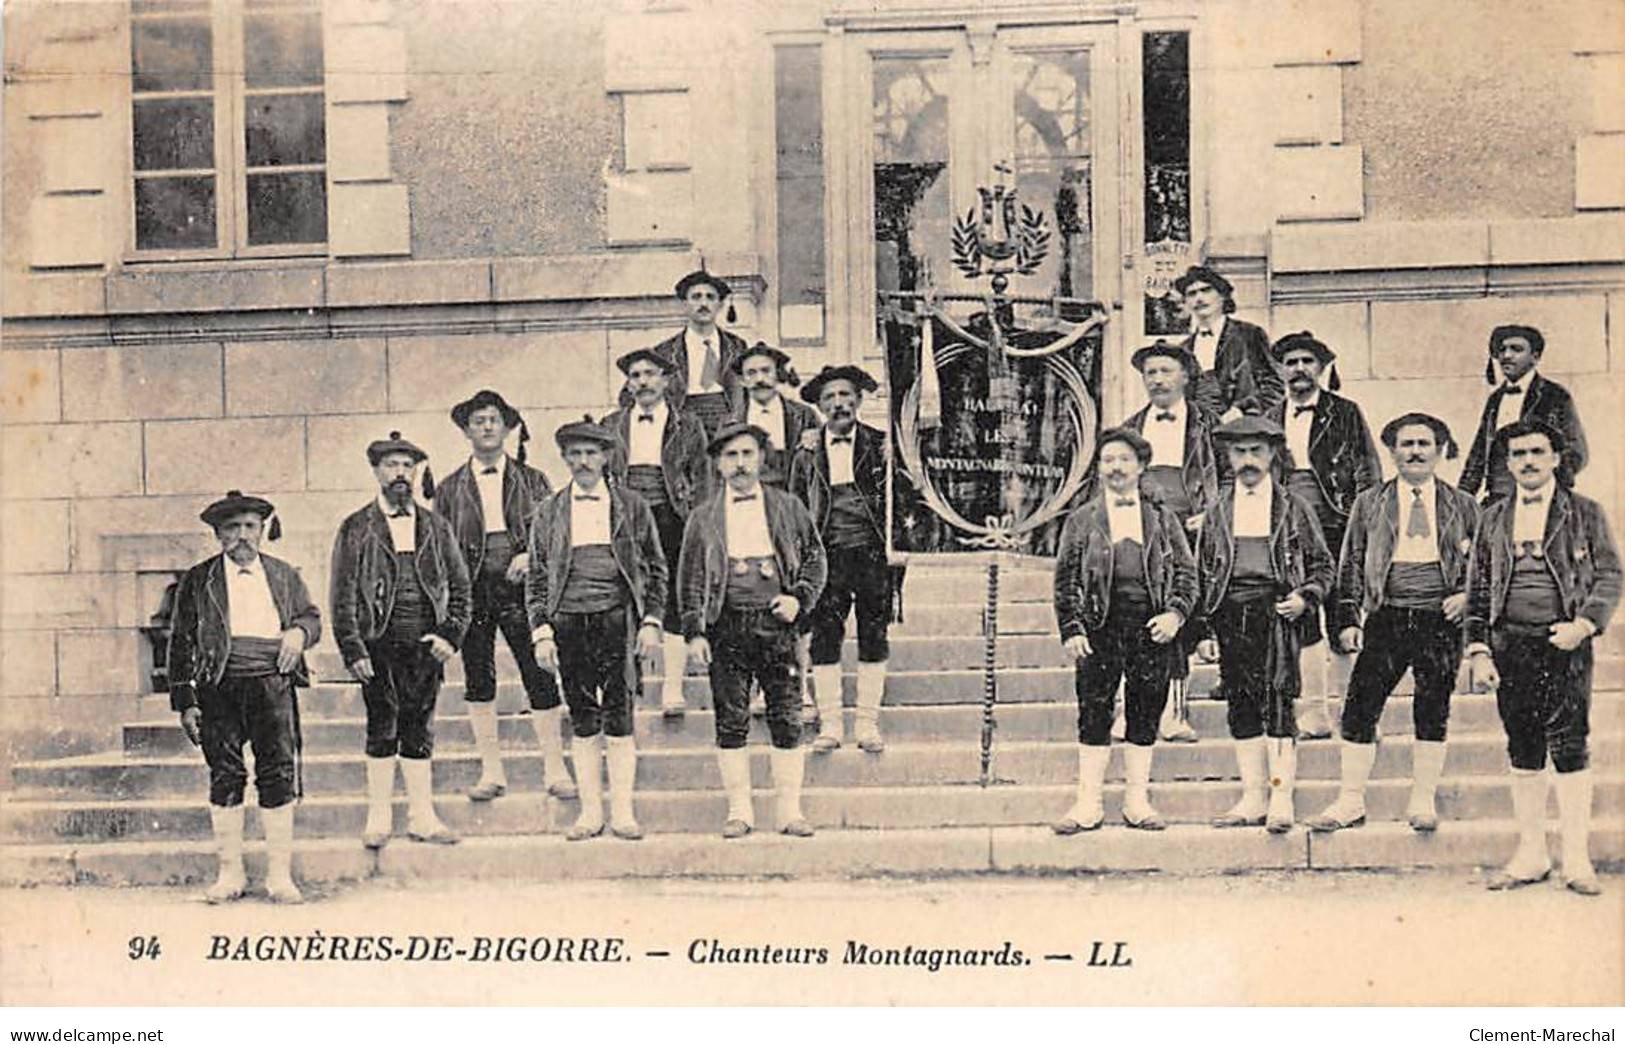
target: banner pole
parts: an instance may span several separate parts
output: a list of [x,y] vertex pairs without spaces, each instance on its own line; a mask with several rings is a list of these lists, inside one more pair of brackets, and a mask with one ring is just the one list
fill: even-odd
[[987,574],[987,599],[983,614],[984,636],[984,685],[980,747],[980,785],[985,788],[991,781],[990,769],[995,722],[994,711],[997,694],[996,662],[997,654],[999,562],[995,555],[989,559]]

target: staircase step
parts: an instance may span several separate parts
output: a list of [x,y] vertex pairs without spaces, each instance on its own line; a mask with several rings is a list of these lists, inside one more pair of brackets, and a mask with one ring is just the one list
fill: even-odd
[[[525,881],[643,877],[745,877],[848,878],[880,875],[996,872],[1061,873],[1148,871],[1171,874],[1321,867],[1341,848],[1346,866],[1474,868],[1496,866],[1507,858],[1516,840],[1510,824],[1496,821],[1448,824],[1432,837],[1418,838],[1402,824],[1376,824],[1324,838],[1299,828],[1278,837],[1257,829],[1219,830],[1197,825],[1177,825],[1159,835],[1113,826],[1065,839],[1042,827],[969,827],[926,830],[827,830],[810,839],[792,839],[765,830],[734,842],[703,834],[653,834],[636,843],[606,838],[572,844],[555,835],[473,837],[456,846],[423,846],[397,838],[379,854],[366,851],[355,839],[300,840],[296,845],[295,874],[306,883],[365,879]],[[196,842],[126,842],[98,845],[8,846],[0,850],[0,884],[200,885],[213,880],[217,862],[210,843]],[[1613,816],[1593,823],[1592,858],[1607,867],[1625,860],[1625,821]],[[264,877],[264,846],[251,842],[246,855],[255,889]]]

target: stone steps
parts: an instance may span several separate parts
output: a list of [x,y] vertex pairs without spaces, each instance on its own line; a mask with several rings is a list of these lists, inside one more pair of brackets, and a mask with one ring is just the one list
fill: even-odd
[[[1278,837],[1259,829],[1219,830],[1199,825],[1177,825],[1155,834],[1114,826],[1064,839],[1036,826],[964,827],[917,830],[826,830],[806,840],[763,831],[735,842],[704,834],[653,834],[636,843],[607,838],[571,844],[557,835],[512,835],[470,838],[455,846],[423,846],[398,838],[379,853],[368,852],[354,838],[297,840],[294,874],[306,884],[374,878],[389,881],[535,881],[640,877],[846,878],[901,874],[1158,872],[1166,875],[1350,867],[1493,867],[1505,861],[1516,842],[1510,823],[1494,820],[1444,824],[1435,835],[1418,836],[1401,823],[1376,823],[1331,835],[1315,835],[1300,827]],[[7,846],[0,849],[0,884],[199,885],[213,880],[217,861],[208,842],[128,842],[106,844]],[[1625,819],[1608,815],[1593,822],[1592,858],[1606,868],[1625,862]],[[247,853],[251,881],[264,880],[264,845],[251,841]],[[1555,861],[1558,851],[1554,824],[1548,840]]]

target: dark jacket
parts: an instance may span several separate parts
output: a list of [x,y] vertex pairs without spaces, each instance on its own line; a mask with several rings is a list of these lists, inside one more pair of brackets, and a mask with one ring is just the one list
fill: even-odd
[[[885,506],[887,467],[887,442],[885,433],[860,421],[854,427],[853,478],[868,513],[877,547],[885,547]],[[796,451],[792,464],[788,489],[806,505],[820,535],[826,531],[831,509],[830,468],[826,443],[821,437],[816,449],[801,448]]]
[[[1110,491],[1093,497],[1068,515],[1061,534],[1054,572],[1054,607],[1062,641],[1103,629],[1110,610],[1114,552],[1105,499]],[[1185,539],[1182,521],[1168,508],[1143,494],[1140,498],[1143,572],[1155,614],[1175,610],[1187,621],[1194,615],[1198,589],[1194,558]],[[1178,641],[1169,643],[1171,665],[1177,668],[1185,664],[1185,649]],[[1176,669],[1175,674],[1182,677],[1185,671]]]
[[[686,519],[696,503],[704,499],[716,483],[712,480],[715,470],[707,452],[707,436],[699,418],[668,405],[667,420],[661,447],[661,464],[667,498],[679,517]],[[632,416],[638,407],[625,406],[605,415],[600,424],[615,434],[620,441],[608,454],[605,474],[613,485],[623,485],[627,476]]]
[[[1382,483],[1381,460],[1362,413],[1354,402],[1333,392],[1321,390],[1311,418],[1308,461],[1294,461],[1294,467],[1312,469],[1324,499],[1345,523],[1356,498],[1362,491]],[[1282,401],[1267,415],[1284,429],[1286,412],[1293,407],[1289,401]]]
[[[1201,375],[1191,397],[1216,417],[1221,417],[1233,406],[1250,415],[1264,415],[1286,398],[1284,383],[1270,356],[1270,338],[1263,328],[1228,315],[1216,347],[1214,369]],[[1194,332],[1185,342],[1185,346],[1194,352]]]
[[[1564,387],[1535,373],[1524,393],[1519,419],[1534,417],[1544,421],[1564,436],[1566,444],[1557,473],[1557,481],[1565,487],[1572,487],[1575,477],[1585,466],[1588,456],[1585,434],[1571,395]],[[1495,451],[1494,440],[1497,419],[1504,390],[1504,384],[1488,396],[1458,485],[1467,494],[1477,495],[1482,487],[1487,496],[1493,489],[1499,496],[1515,485],[1506,466],[1505,448]]]
[[[190,568],[182,579],[176,594],[168,656],[171,708],[179,713],[198,703],[198,688],[216,686],[223,677],[230,649],[229,607],[223,556],[216,555]],[[282,630],[297,627],[305,632],[307,650],[320,639],[322,631],[319,609],[315,606],[299,573],[284,561],[262,554],[260,558]],[[310,685],[310,677],[303,655],[291,675],[296,685]]]
[[[1297,658],[1303,633],[1319,626],[1315,607],[1325,602],[1331,591],[1336,567],[1312,510],[1302,499],[1276,482],[1272,491],[1269,546],[1272,569],[1281,597],[1290,592],[1300,593],[1310,606],[1295,622],[1276,617],[1272,642],[1271,678],[1277,695],[1296,695],[1301,689]],[[1200,592],[1198,613],[1205,621],[1220,609],[1231,580],[1235,554],[1233,484],[1222,486],[1199,534],[1195,553]]]
[[[784,451],[770,450],[766,453],[762,468],[761,480],[786,488],[792,463],[805,432],[819,430],[822,420],[817,411],[807,404],[795,401],[781,394],[784,414]],[[743,393],[731,409],[730,420],[746,421],[750,404],[748,393]]]
[[[684,408],[688,394],[688,362],[685,341],[686,327],[673,336],[653,346],[651,350],[672,361],[676,366],[669,378],[666,396],[669,405],[678,412]],[[742,338],[718,327],[719,383],[730,404],[737,403],[741,395],[740,378],[732,367],[734,360],[744,353],[747,346]],[[633,397],[624,385],[616,402],[623,408],[632,405]]]
[[[397,582],[395,553],[388,522],[375,500],[342,521],[333,550],[330,585],[334,636],[346,666],[368,657],[367,644],[384,635],[393,609]],[[471,587],[469,570],[449,524],[441,516],[419,504],[414,509],[416,551],[413,557],[416,576],[434,612],[434,632],[458,649],[471,620]]]
[[[1218,424],[1217,417],[1197,403],[1187,400],[1183,462],[1183,485],[1192,506],[1192,515],[1205,512],[1215,500],[1222,477],[1227,478],[1228,467],[1221,468],[1221,464],[1212,441],[1211,432]],[[1153,407],[1148,405],[1124,420],[1124,426],[1142,434]]]
[[[1601,505],[1557,485],[1545,527],[1544,558],[1556,580],[1567,619],[1585,616],[1601,631],[1607,627],[1620,598],[1622,581],[1620,560]],[[1466,638],[1469,643],[1485,643],[1504,610],[1513,568],[1513,498],[1499,499],[1485,508],[1477,530],[1469,574]]]
[[[1389,571],[1401,529],[1400,480],[1394,479],[1359,494],[1349,518],[1339,560],[1334,632],[1349,626],[1361,626],[1363,619],[1384,603]],[[1474,499],[1436,476],[1435,531],[1441,572],[1447,590],[1453,593],[1465,592],[1473,538],[1478,520],[1478,505]],[[1407,491],[1405,508],[1408,512],[1410,496]]]
[[[608,487],[612,554],[633,600],[633,606],[639,619],[658,618],[667,599],[668,567],[649,504],[632,491]],[[530,523],[529,563],[525,583],[527,618],[532,631],[555,622],[569,575],[571,563],[571,485],[567,485],[541,503]]]
[[[679,563],[679,605],[686,639],[701,635],[719,618],[724,603],[729,566],[724,501],[727,489],[719,489],[689,516]],[[789,493],[765,485],[761,487],[769,533],[784,591],[798,598],[801,619],[805,619],[817,603],[827,580],[826,554],[805,506]]]
[[[450,524],[464,555],[471,576],[479,575],[485,551],[485,522],[482,503],[472,461],[467,461],[439,483],[434,500],[434,510]],[[542,472],[519,462],[510,455],[504,466],[502,495],[506,528],[516,550],[528,544],[530,519],[537,507],[551,492],[550,484]]]

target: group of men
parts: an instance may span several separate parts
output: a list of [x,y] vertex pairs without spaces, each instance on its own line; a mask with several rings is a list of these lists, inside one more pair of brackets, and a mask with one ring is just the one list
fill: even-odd
[[1066,836],[1101,826],[1114,697],[1122,685],[1125,787],[1121,817],[1133,829],[1163,829],[1148,792],[1155,739],[1194,740],[1181,699],[1190,649],[1217,666],[1241,783],[1240,800],[1212,821],[1218,827],[1262,826],[1276,834],[1293,827],[1297,740],[1330,736],[1329,674],[1344,678],[1339,796],[1307,825],[1331,832],[1362,825],[1384,703],[1407,670],[1415,676],[1412,788],[1405,818],[1421,834],[1437,829],[1436,790],[1444,768],[1450,698],[1465,653],[1474,692],[1495,688],[1511,761],[1519,847],[1489,887],[1503,889],[1545,879],[1552,871],[1544,836],[1548,758],[1556,772],[1566,887],[1589,896],[1599,890],[1587,850],[1592,787],[1586,756],[1593,638],[1605,629],[1621,594],[1620,562],[1601,507],[1570,489],[1587,456],[1583,430],[1568,391],[1534,372],[1545,346],[1538,329],[1500,326],[1489,337],[1489,396],[1458,487],[1437,476],[1437,467],[1458,450],[1447,423],[1423,411],[1389,419],[1379,433],[1398,474],[1384,482],[1380,457],[1358,404],[1340,395],[1334,350],[1305,330],[1272,342],[1259,327],[1232,318],[1233,288],[1217,271],[1196,265],[1177,281],[1197,330],[1183,343],[1156,342],[1132,356],[1145,381],[1149,405],[1096,439],[1096,492],[1066,519],[1054,573],[1054,603],[1062,641],[1075,659],[1079,741],[1077,801],[1053,829]]
[[[570,477],[559,490],[526,461],[529,425],[499,393],[484,389],[450,410],[472,454],[435,489],[424,451],[396,430],[366,447],[380,494],[340,524],[331,564],[331,626],[343,663],[360,685],[366,713],[366,848],[381,849],[393,837],[396,770],[405,781],[407,838],[432,845],[458,842],[434,810],[432,781],[435,711],[447,660],[462,655],[468,713],[482,770],[467,798],[489,803],[507,792],[496,710],[496,635],[502,634],[519,668],[549,795],[580,803],[568,840],[611,835],[636,841],[634,707],[645,674],[662,658],[664,715],[683,715],[685,667],[709,673],[718,761],[728,804],[723,837],[740,838],[756,829],[748,739],[753,690],[759,692],[770,736],[776,829],[795,838],[814,833],[801,808],[804,718],[818,722],[814,753],[834,751],[845,741],[840,654],[848,617],[856,615],[859,661],[853,738],[863,751],[879,753],[892,591],[884,539],[886,435],[857,417],[876,381],[857,366],[828,366],[802,387],[786,354],[762,342],[750,346],[715,323],[730,291],[724,280],[700,270],[677,282],[688,320],[682,333],[616,360],[626,381],[617,410],[560,426],[554,436]],[[292,803],[299,795],[299,731],[294,687],[310,682],[302,654],[321,636],[321,619],[295,569],[259,550],[280,528],[271,502],[233,490],[202,513],[223,547],[182,578],[171,646],[172,705],[207,760],[220,874],[205,896],[216,903],[243,895],[243,746],[251,744],[269,851],[268,893],[279,902],[300,900],[291,875]],[[563,734],[566,708],[573,737],[567,764]]]
[[[1546,877],[1544,762],[1556,766],[1568,887],[1591,894],[1598,887],[1585,852],[1591,790],[1585,761],[1592,636],[1606,627],[1620,592],[1620,565],[1600,507],[1568,488],[1585,461],[1585,440],[1567,392],[1533,372],[1545,344],[1531,327],[1498,327],[1489,347],[1503,378],[1489,399],[1459,489],[1435,475],[1457,448],[1444,421],[1416,411],[1392,419],[1380,432],[1399,474],[1388,482],[1360,407],[1338,394],[1332,349],[1305,331],[1272,342],[1260,327],[1234,319],[1232,288],[1216,271],[1196,266],[1178,282],[1196,329],[1184,343],[1157,342],[1134,353],[1149,405],[1096,439],[1095,490],[1066,519],[1054,576],[1060,638],[1076,660],[1079,749],[1078,801],[1054,829],[1068,835],[1100,827],[1116,690],[1123,685],[1127,825],[1162,829],[1148,790],[1155,739],[1194,740],[1182,694],[1191,653],[1217,661],[1243,792],[1215,824],[1290,829],[1297,738],[1329,735],[1328,662],[1348,671],[1339,798],[1309,825],[1327,831],[1360,825],[1383,703],[1407,668],[1417,676],[1411,826],[1433,831],[1451,690],[1465,648],[1475,688],[1495,686],[1511,753],[1520,847],[1494,884],[1502,888]],[[709,674],[727,839],[755,829],[748,737],[753,689],[765,705],[778,831],[800,838],[814,833],[801,810],[803,720],[817,720],[814,754],[843,745],[841,652],[848,616],[856,615],[858,661],[853,740],[878,754],[893,592],[885,540],[886,433],[857,419],[874,379],[856,366],[827,367],[801,388],[785,353],[719,328],[728,284],[701,270],[676,284],[688,321],[674,337],[616,360],[626,381],[617,410],[560,426],[554,436],[571,477],[559,490],[525,460],[529,426],[498,392],[483,390],[450,411],[472,455],[433,491],[424,451],[395,431],[366,448],[380,494],[341,523],[330,568],[332,631],[347,670],[360,682],[366,711],[367,848],[390,842],[396,769],[406,782],[406,836],[422,843],[457,842],[435,812],[431,779],[435,709],[447,660],[460,653],[481,774],[467,798],[491,802],[507,792],[496,714],[495,634],[501,632],[519,667],[549,795],[580,802],[568,839],[636,838],[634,700],[659,659],[664,713],[683,714],[685,665]],[[272,503],[234,491],[202,512],[223,547],[182,579],[170,655],[173,706],[209,764],[211,814],[222,867],[210,900],[241,896],[245,742],[253,745],[275,900],[298,901],[291,873],[292,802],[300,795],[296,685],[309,683],[302,654],[321,636],[321,618],[294,569],[258,549],[278,529]],[[567,708],[575,779],[563,751]]]

